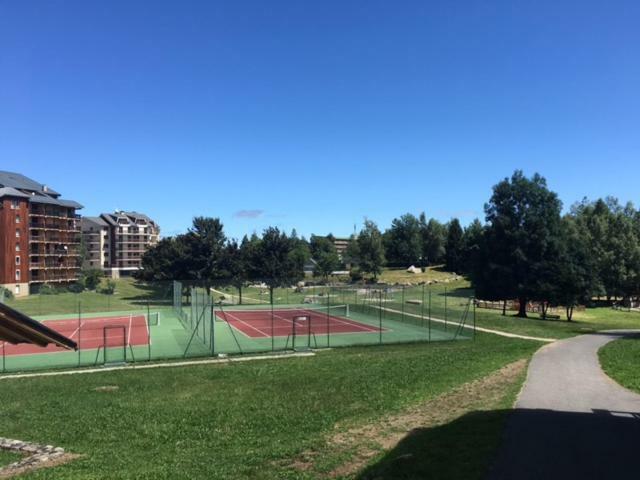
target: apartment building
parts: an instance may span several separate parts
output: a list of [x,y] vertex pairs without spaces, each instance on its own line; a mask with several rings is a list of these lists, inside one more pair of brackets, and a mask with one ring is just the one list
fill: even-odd
[[113,213],[104,213],[97,217],[82,217],[82,232],[85,250],[84,267],[103,269],[109,277],[116,278],[124,276],[129,276],[140,268],[142,256],[149,247],[156,245],[159,239],[160,230],[157,224],[146,215],[136,212],[117,211]]
[[73,200],[62,199],[60,194],[48,186],[17,173],[0,171],[0,285],[8,289],[16,296],[24,296],[36,290],[43,284],[65,284],[78,281],[80,272],[80,217],[75,212],[83,207]]

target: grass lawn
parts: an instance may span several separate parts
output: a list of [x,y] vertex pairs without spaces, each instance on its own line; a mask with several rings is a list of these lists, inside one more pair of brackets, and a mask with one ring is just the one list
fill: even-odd
[[45,295],[36,294],[6,301],[6,304],[21,311],[25,314],[35,316],[57,314],[69,314],[78,312],[79,303],[83,312],[102,312],[132,310],[138,310],[146,306],[148,301],[157,306],[160,303],[170,304],[171,298],[170,284],[156,286],[152,287],[136,283],[133,279],[118,279],[116,283],[116,290],[113,296],[91,291],[87,291],[77,294],[68,292],[55,294]]
[[11,451],[4,450],[0,450],[0,468],[20,460],[23,456],[19,454]]
[[543,337],[564,338],[606,329],[625,329],[640,328],[640,313],[619,311],[606,307],[598,307],[575,313],[573,322],[568,322],[564,319],[558,320],[541,320],[537,314],[530,314],[531,318],[525,319],[516,317],[511,313],[507,312],[507,316],[503,317],[499,311],[476,309],[476,322],[477,326],[495,329],[519,334]]
[[640,393],[640,372],[638,368],[638,359],[640,359],[640,338],[623,338],[609,343],[599,350],[599,357],[601,365],[606,374],[612,378],[622,386]]
[[[232,478],[237,479],[318,478],[319,470],[298,470],[290,466],[292,461],[304,451],[324,451],[327,436],[338,430],[365,424],[375,424],[377,419],[433,398],[467,382],[486,376],[507,364],[530,356],[540,345],[535,342],[508,339],[490,335],[479,335],[475,341],[343,349],[322,352],[315,357],[223,365],[113,372],[86,375],[3,380],[0,397],[4,412],[0,419],[0,430],[4,436],[61,446],[85,457],[53,470],[34,472],[26,478],[154,478]],[[448,434],[432,438],[431,442],[445,441],[456,445],[456,449],[436,448],[426,460],[437,471],[439,465],[463,461],[470,465],[459,478],[481,477],[493,450],[485,447],[478,450],[465,429],[453,428]],[[485,424],[483,444],[498,445],[502,418],[498,417]],[[344,452],[332,450],[318,468],[322,470],[342,461]],[[504,406],[510,403],[509,392],[502,392],[499,398],[506,398]],[[117,386],[117,390],[95,390],[103,386]]]
[[447,281],[451,281],[457,277],[453,274],[442,270],[441,267],[436,266],[432,266],[427,268],[425,272],[417,273],[411,273],[406,271],[406,268],[385,268],[379,277],[379,281],[387,283],[416,283],[434,281],[442,282]]

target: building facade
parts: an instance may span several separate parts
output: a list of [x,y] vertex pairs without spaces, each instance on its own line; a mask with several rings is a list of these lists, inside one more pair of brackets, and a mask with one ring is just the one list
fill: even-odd
[[8,289],[16,296],[24,296],[35,290],[44,284],[68,284],[78,280],[80,273],[80,217],[75,212],[83,207],[75,201],[62,199],[60,194],[49,187],[17,173],[0,171],[0,285]]
[[113,213],[106,213],[96,217],[82,217],[82,231],[85,254],[84,266],[90,268],[101,268],[109,277],[116,278],[124,276],[129,276],[140,268],[142,257],[146,250],[158,243],[160,230],[157,224],[146,215],[135,212],[117,211]]

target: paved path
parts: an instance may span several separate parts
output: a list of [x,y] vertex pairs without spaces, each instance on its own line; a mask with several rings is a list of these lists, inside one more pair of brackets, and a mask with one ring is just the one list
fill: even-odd
[[540,349],[534,356],[529,367],[527,380],[508,423],[502,447],[489,479],[542,479],[547,480],[640,478],[640,464],[637,460],[640,454],[640,396],[623,388],[604,374],[600,367],[597,352],[606,343],[626,335],[638,335],[637,331],[612,331],[595,334],[584,335],[552,343]]

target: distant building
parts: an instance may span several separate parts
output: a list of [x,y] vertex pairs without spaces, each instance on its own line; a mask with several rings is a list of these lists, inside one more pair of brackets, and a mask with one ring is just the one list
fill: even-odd
[[344,254],[347,250],[349,244],[351,240],[349,237],[334,237],[333,242],[337,252],[340,256],[342,258]]
[[75,212],[83,207],[75,201],[62,199],[59,193],[47,186],[17,173],[0,171],[0,285],[8,289],[16,296],[25,296],[44,284],[64,284],[78,281],[80,272],[80,217]]
[[135,212],[117,211],[113,213],[106,213],[96,217],[82,217],[82,232],[86,253],[84,263],[85,267],[102,269],[109,277],[116,278],[130,275],[140,269],[142,257],[147,249],[157,244],[159,239],[160,230],[158,225],[146,215]]

